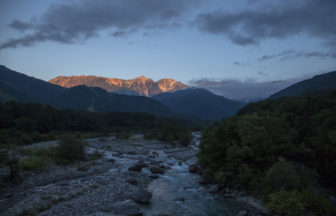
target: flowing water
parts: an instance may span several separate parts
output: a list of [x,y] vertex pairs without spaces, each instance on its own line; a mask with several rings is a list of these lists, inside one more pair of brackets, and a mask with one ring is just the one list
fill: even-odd
[[[158,153],[158,157],[155,160],[163,161],[164,165],[169,165],[171,169],[166,170],[165,174],[160,175],[160,177],[154,180],[148,185],[148,190],[154,194],[149,205],[140,206],[145,216],[164,215],[175,215],[198,216],[209,216],[213,215],[230,216],[236,216],[240,210],[248,208],[246,204],[229,199],[220,194],[214,194],[207,192],[206,188],[199,184],[200,176],[189,172],[189,165],[197,163],[197,158],[194,157],[182,163],[177,159],[168,155],[164,150],[154,150]],[[139,155],[130,156],[123,158],[116,157],[111,153],[106,152],[105,156],[109,158],[114,158],[120,165],[121,170],[126,171],[129,166],[139,160]],[[199,144],[200,134],[198,133],[194,133],[193,149],[197,149]],[[249,216],[257,215],[253,210],[248,209]],[[150,174],[150,170],[147,168],[143,168],[142,172]]]

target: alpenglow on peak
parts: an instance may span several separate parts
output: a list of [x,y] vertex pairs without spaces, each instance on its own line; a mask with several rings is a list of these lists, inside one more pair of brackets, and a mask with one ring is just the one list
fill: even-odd
[[161,79],[156,82],[151,79],[144,76],[140,76],[133,79],[125,80],[126,79],[110,78],[94,76],[87,76],[81,75],[79,76],[59,76],[55,78],[50,80],[49,83],[61,86],[67,88],[71,88],[75,86],[82,85],[93,87],[98,87],[104,89],[109,92],[137,95],[147,96],[151,96],[166,92],[173,92],[180,89],[188,88],[189,86],[186,85],[173,79]]

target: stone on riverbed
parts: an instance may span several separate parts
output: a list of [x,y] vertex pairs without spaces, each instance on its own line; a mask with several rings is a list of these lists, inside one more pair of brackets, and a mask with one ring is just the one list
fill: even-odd
[[111,205],[107,205],[101,208],[103,209],[100,210],[107,212],[112,212],[119,215],[136,216],[142,216],[143,214],[140,209],[134,201],[130,200],[127,200],[123,201],[117,202]]
[[185,200],[185,198],[181,197],[179,198],[177,198],[176,201],[184,202]]
[[159,167],[162,169],[170,169],[172,168],[168,165],[162,164],[161,163]]
[[161,162],[162,164],[162,161],[151,160],[150,163],[152,165],[160,165]]
[[160,168],[152,166],[152,167],[149,168],[153,175],[154,174],[164,174],[164,170]]
[[219,187],[216,183],[215,185],[211,185],[208,189],[207,191],[210,193],[215,193],[219,191]]
[[199,171],[199,167],[196,165],[190,165],[189,168],[189,172],[192,173],[197,173]]
[[144,190],[139,190],[132,192],[127,195],[127,199],[128,198],[138,203],[144,204],[148,204],[150,201],[152,197],[152,193]]
[[127,179],[127,181],[129,184],[136,185],[138,184],[138,181],[134,178],[129,178],[131,179]]
[[155,179],[159,178],[159,175],[155,174],[151,174],[150,176],[149,174],[149,177]]
[[238,216],[248,216],[248,212],[247,211],[243,209],[244,210],[239,211],[237,215]]
[[129,171],[135,171],[140,172],[144,166],[144,164],[142,163],[137,163],[128,168]]

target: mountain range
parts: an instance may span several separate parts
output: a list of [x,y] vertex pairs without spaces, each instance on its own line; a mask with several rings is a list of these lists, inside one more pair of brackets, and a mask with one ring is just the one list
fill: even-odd
[[228,99],[224,97],[220,96],[214,94],[208,90],[199,88],[189,88],[170,93],[162,93],[151,97],[154,99],[174,110],[180,113],[189,114],[196,116],[200,119],[216,120],[228,117],[233,115],[245,104],[232,100]]
[[[245,104],[216,95],[207,90],[198,88],[193,88],[171,79],[163,79],[156,82],[145,77],[139,77],[132,80],[127,80],[115,79],[118,84],[112,85],[106,85],[104,89],[100,87],[92,87],[84,85],[75,85],[74,76],[66,82],[59,77],[59,84],[63,80],[62,85],[66,86],[67,88],[13,71],[5,67],[0,65],[0,104],[9,101],[30,102],[46,104],[59,108],[94,111],[101,112],[145,112],[163,116],[181,118],[192,118],[202,120],[219,120],[233,115]],[[274,94],[269,98],[300,96],[314,92],[318,92],[336,88],[336,72],[329,72],[297,83],[289,87]],[[103,83],[107,83],[108,79],[112,83],[113,79],[96,77],[92,76],[80,76],[84,83],[91,83],[87,85],[97,85]],[[127,94],[134,92],[137,96]],[[105,89],[109,86],[110,92]]]
[[330,90],[336,88],[336,71],[332,71],[334,72],[325,73],[320,75],[317,75],[309,79],[304,80],[296,83],[274,94],[270,96],[270,98],[289,97],[298,96],[302,96],[306,94]]
[[61,86],[61,87],[70,88],[81,85],[92,87],[98,87],[104,89],[109,92],[132,95],[150,96],[165,92],[173,92],[177,90],[187,88],[188,86],[184,84],[173,79],[161,79],[155,83],[153,80],[143,76],[128,80],[114,78],[110,78],[94,76],[82,76],[59,76],[55,78],[50,80],[49,83]]
[[[43,81],[9,69],[4,66],[0,66],[0,103],[11,101],[30,102],[48,104],[59,108],[105,112],[145,112],[163,116],[181,118],[192,118],[202,120],[217,120],[234,114],[241,106],[241,104],[217,95],[203,89],[186,88],[187,86],[171,79],[163,79],[155,83],[160,87],[161,91],[166,91],[168,92],[151,97],[126,95],[113,92],[109,92],[101,88],[82,85],[66,88]],[[133,86],[137,86],[140,91],[142,86],[146,89],[146,83],[154,83],[151,79],[141,77],[132,80]],[[141,92],[146,95],[146,91],[150,96],[156,92],[148,89]],[[131,90],[123,88],[119,88],[119,90],[131,91]],[[176,86],[184,87],[177,91]]]

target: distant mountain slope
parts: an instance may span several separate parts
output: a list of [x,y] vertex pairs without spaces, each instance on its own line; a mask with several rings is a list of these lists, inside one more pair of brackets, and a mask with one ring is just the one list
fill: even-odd
[[111,112],[144,112],[156,114],[158,115],[179,117],[179,115],[166,106],[161,104],[155,100],[147,97],[137,96],[130,96],[119,94],[109,93],[102,89],[84,86],[79,86],[68,89],[55,85],[49,83],[11,70],[3,66],[0,66],[0,104],[8,101],[31,102],[49,104],[59,108],[63,108],[104,112],[110,111]]
[[54,105],[59,107],[71,109],[104,112],[146,112],[155,114],[168,116],[172,116],[177,115],[171,109],[152,99],[147,97],[139,96],[130,96],[118,94],[110,93],[100,88],[94,87],[81,86],[77,86],[67,90],[55,98]]
[[173,92],[180,89],[187,88],[188,86],[184,84],[173,79],[162,79],[157,82],[155,82],[151,79],[141,76],[134,79],[128,80],[119,79],[115,78],[109,78],[93,76],[70,76],[68,77],[64,76],[60,76],[48,81],[50,83],[64,87],[69,88],[80,85],[83,85],[91,87],[99,87],[109,92],[113,92],[124,93],[134,95],[135,92],[140,95],[150,96],[158,94],[164,92]]
[[0,102],[5,102],[9,100],[13,100],[26,102],[49,103],[55,96],[63,92],[65,89],[59,86],[51,84],[42,80],[37,79],[33,77],[30,77],[24,74],[13,71],[4,66],[0,65]]
[[158,101],[176,111],[181,113],[190,114],[194,115],[202,119],[211,120],[218,120],[222,118],[231,116],[235,114],[244,104],[231,100],[221,96],[216,95],[205,89],[195,88],[187,88],[189,89],[180,90],[173,93],[164,93],[151,97]]
[[336,71],[332,72],[331,72],[315,76],[313,78],[302,81],[294,84],[270,96],[270,98],[277,98],[287,96],[285,97],[294,96],[302,96],[309,93],[323,91],[332,89],[336,88]]

